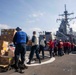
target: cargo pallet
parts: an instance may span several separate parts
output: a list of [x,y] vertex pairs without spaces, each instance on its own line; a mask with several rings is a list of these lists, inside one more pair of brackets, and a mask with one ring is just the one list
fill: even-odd
[[0,65],[0,72],[5,72],[11,70],[13,68],[8,64],[6,65]]

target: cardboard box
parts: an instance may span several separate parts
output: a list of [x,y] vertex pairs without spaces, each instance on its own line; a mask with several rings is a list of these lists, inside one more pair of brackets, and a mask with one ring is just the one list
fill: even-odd
[[5,65],[10,64],[10,57],[6,56],[0,56],[0,65]]
[[16,31],[15,29],[1,29],[1,40],[8,41],[8,42],[12,42],[13,40],[13,36],[15,35]]
[[5,50],[1,50],[1,56],[4,56],[5,54]]
[[8,46],[8,42],[6,41],[0,40],[0,47],[2,47],[7,48]]
[[0,46],[0,51],[4,49],[2,48],[4,47]]
[[13,36],[11,35],[2,35],[1,38],[1,40],[8,41],[8,42],[12,42],[13,40]]
[[1,52],[1,50],[3,50],[7,51],[8,49],[8,42],[1,40],[0,41],[0,55],[2,55]]
[[32,41],[30,39],[27,43],[27,45],[32,46]]
[[14,29],[1,29],[1,35],[12,35],[10,34],[14,35],[16,32],[16,30]]
[[14,57],[14,51],[13,50],[9,50],[8,53],[9,58],[10,57]]
[[1,37],[0,35],[0,39],[1,41]]

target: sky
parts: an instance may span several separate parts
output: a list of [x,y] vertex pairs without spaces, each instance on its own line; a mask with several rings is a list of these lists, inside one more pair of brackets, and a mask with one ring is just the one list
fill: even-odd
[[[60,24],[60,21],[55,21],[58,19],[63,18],[59,16],[59,14],[63,14],[65,9],[64,10],[64,6],[66,3],[66,7],[69,13],[75,12],[74,13],[74,14],[68,17],[71,17],[69,18],[76,17],[76,0],[0,0],[0,31],[1,29],[5,29],[12,28],[21,27],[23,31],[24,31],[30,36],[32,36],[32,32],[34,31],[38,31],[37,32],[38,35],[40,31],[51,31],[52,33],[56,33],[56,31],[57,31]],[[72,27],[75,32],[76,30],[76,19],[72,20],[71,22],[69,22],[71,27]]]

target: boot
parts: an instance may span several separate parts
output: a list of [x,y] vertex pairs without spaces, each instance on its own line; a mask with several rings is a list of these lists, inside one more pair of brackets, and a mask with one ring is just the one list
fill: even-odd
[[28,69],[28,66],[25,65],[25,68]]
[[31,64],[31,60],[30,59],[28,63],[27,61],[27,64]]
[[41,63],[41,60],[39,58],[39,63]]

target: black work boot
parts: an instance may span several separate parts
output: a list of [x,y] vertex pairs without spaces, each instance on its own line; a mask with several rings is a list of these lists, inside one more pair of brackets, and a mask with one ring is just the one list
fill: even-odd
[[31,60],[30,59],[28,63],[27,61],[27,64],[31,64]]
[[41,60],[39,58],[39,63],[41,63]]
[[15,72],[18,72],[19,70],[19,68],[16,64],[15,66]]
[[29,62],[27,62],[27,64],[32,64]]
[[22,69],[28,69],[28,65],[27,67],[24,63],[22,67],[24,68]]

